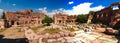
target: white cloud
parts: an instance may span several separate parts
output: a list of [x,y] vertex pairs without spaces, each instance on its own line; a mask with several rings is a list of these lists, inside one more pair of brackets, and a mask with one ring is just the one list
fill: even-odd
[[3,13],[3,9],[0,9],[0,19],[2,17]]
[[106,7],[103,6],[101,5],[98,6],[90,9],[93,11],[98,11]]
[[83,3],[76,6],[74,6],[73,5],[72,10],[67,10],[63,8],[61,8],[53,11],[57,13],[62,13],[72,15],[84,14],[88,14],[90,10],[91,11],[98,11],[104,8],[105,8],[105,7],[101,5],[94,7],[91,8],[90,5],[91,7],[92,3]]
[[52,10],[52,11],[47,13],[48,16],[53,17],[54,14],[63,13],[65,12],[65,9],[61,8],[60,9]]
[[112,8],[114,9],[113,10],[119,9],[117,6]]
[[11,5],[16,6],[16,4],[13,4]]
[[42,13],[47,13],[47,7],[43,7],[45,8],[40,8],[36,9],[38,10]]
[[56,11],[51,11],[53,12],[48,12],[47,15],[51,17],[54,17],[52,16],[58,12]]
[[43,13],[51,17],[53,17],[54,14],[59,13],[64,13],[65,11],[63,10],[66,10],[62,8],[50,11],[50,12],[47,11],[47,7],[42,7],[44,8],[38,8],[37,10],[41,13]]
[[4,13],[3,12],[2,8],[1,10],[0,8],[0,14]]
[[2,11],[3,13],[3,9],[0,9],[0,13]]
[[75,2],[71,1],[69,2],[67,3],[69,4],[73,4]]
[[41,13],[43,13],[51,17],[53,17],[53,15],[58,11],[53,10],[52,12],[48,12],[47,9],[47,7],[45,7],[36,9],[37,10]]
[[102,6],[102,5],[91,8],[90,5],[91,7],[92,3],[83,3],[76,6],[73,6],[73,9],[71,10],[66,10],[66,13],[74,15],[74,14],[78,15],[76,14],[88,14],[90,10],[91,11],[96,11],[100,10],[104,8],[104,6]]
[[50,16],[51,18],[54,14],[59,13],[60,13],[72,15],[84,14],[88,14],[90,10],[91,11],[97,11],[102,9],[105,8],[105,7],[101,5],[94,7],[91,8],[90,5],[91,7],[92,3],[83,3],[76,6],[73,6],[71,10],[67,10],[63,8],[57,9],[50,12],[47,11],[47,7],[37,9],[39,10],[39,11],[44,13]]

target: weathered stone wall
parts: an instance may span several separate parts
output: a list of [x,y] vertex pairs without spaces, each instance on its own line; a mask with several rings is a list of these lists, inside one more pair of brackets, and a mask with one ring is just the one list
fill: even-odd
[[11,26],[27,26],[39,24],[42,24],[42,21],[46,15],[42,13],[33,12],[32,10],[21,10],[23,11],[11,12],[6,12],[5,16],[6,20],[7,27],[8,25]]
[[55,14],[53,18],[54,19],[54,23],[57,24],[75,24],[76,16],[74,15],[75,16],[71,15],[62,14],[58,13],[60,14]]
[[[107,8],[105,8],[99,11],[95,12],[95,14],[93,16],[92,22],[95,22],[93,23],[98,22],[102,22],[104,24],[108,25],[112,27],[119,28],[120,26],[120,2],[116,2],[112,4]],[[117,5],[119,9],[113,10],[113,7],[116,6]]]
[[4,28],[4,19],[0,19],[0,30]]

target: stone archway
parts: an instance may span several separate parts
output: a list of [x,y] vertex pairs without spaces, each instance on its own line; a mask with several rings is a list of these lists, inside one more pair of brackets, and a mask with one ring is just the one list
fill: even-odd
[[[113,22],[115,21],[113,19],[117,18],[116,17],[120,17],[119,13],[120,15],[119,11],[120,13],[120,2],[116,2],[112,4],[108,7],[103,9],[102,9],[99,11],[98,11],[94,13],[96,14],[92,15],[96,17],[93,17],[92,22],[95,23],[100,22],[109,26],[110,25],[112,24],[109,23],[115,23],[115,25],[111,25],[113,26],[111,27],[117,26],[118,21]],[[114,10],[113,11],[113,7],[115,7],[115,6],[119,8]],[[119,25],[118,26],[119,28]],[[120,18],[119,18],[119,19],[120,19]]]
[[114,6],[118,6],[119,10],[120,8],[120,2],[116,2],[112,4],[111,3],[110,8],[112,8],[112,10]]
[[11,24],[12,25],[14,25],[14,21],[12,19]]

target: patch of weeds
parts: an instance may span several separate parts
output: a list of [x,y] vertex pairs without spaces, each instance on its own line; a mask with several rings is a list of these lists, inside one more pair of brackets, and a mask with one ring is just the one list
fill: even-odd
[[35,32],[40,28],[42,28],[46,26],[44,25],[40,26],[30,28]]
[[21,33],[21,28],[17,28],[19,33],[20,31]]
[[2,28],[0,31],[1,32],[5,31],[7,28]]
[[49,28],[51,29],[46,29],[40,34],[47,34],[45,33],[54,34],[61,32],[59,31],[61,30],[57,29]]

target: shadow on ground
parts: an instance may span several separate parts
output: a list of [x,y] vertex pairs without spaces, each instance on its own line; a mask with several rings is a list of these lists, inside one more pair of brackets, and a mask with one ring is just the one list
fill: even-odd
[[118,38],[118,43],[120,43],[120,35],[116,35],[117,40]]
[[1,35],[0,36],[0,43],[28,43],[28,39],[26,38],[22,38],[12,39],[2,38],[5,36]]

